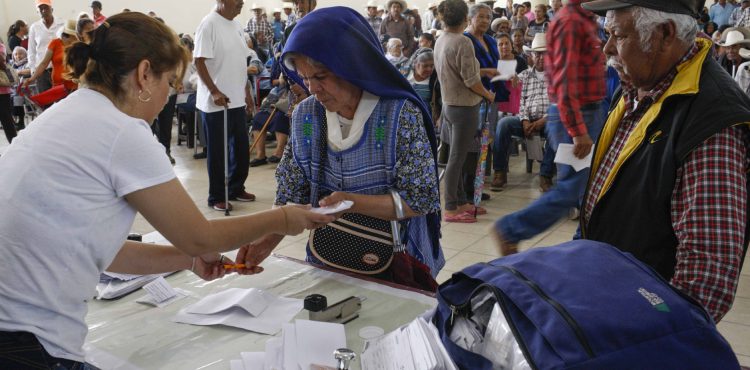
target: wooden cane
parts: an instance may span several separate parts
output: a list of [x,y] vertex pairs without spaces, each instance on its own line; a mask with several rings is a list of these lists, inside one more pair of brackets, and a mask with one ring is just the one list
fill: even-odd
[[263,135],[265,135],[267,128],[274,116],[277,111],[277,107],[274,107],[271,112],[268,118],[265,122],[260,131],[258,135],[255,139],[253,144],[252,145],[249,150],[249,153],[251,156],[254,149]]

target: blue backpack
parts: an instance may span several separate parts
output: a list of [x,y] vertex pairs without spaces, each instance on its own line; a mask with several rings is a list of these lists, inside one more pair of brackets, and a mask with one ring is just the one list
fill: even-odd
[[449,337],[455,317],[470,317],[472,313],[472,297],[490,292],[499,304],[524,357],[532,369],[739,369],[739,363],[729,344],[717,330],[712,319],[701,305],[671,286],[653,270],[630,255],[607,244],[578,239],[553,247],[535,249],[489,262],[472,265],[455,274],[438,288],[438,308],[433,320],[438,329],[444,345],[460,369],[493,369],[490,360],[457,346]]

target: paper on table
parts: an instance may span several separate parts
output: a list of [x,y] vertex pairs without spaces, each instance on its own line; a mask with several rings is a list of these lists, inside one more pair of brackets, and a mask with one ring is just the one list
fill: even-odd
[[165,307],[186,297],[194,295],[190,292],[179,288],[174,289],[176,295],[170,298],[163,301],[158,302],[152,295],[148,294],[144,296],[137,299],[136,302],[140,303],[147,304],[161,308]]
[[332,214],[340,212],[349,209],[353,206],[353,201],[344,200],[332,206],[326,207],[312,208],[310,212],[321,214]]
[[282,349],[283,365],[283,369],[296,369],[298,368],[296,328],[295,323],[285,323],[282,328],[282,335],[283,345]]
[[230,360],[230,369],[233,370],[247,370],[247,369],[244,365],[242,360]]
[[266,343],[264,358],[264,364],[263,366],[264,370],[274,370],[283,369],[283,358],[282,349],[283,343],[281,338],[271,338]]
[[336,349],[346,347],[346,337],[344,325],[340,324],[297,319],[295,322],[295,328],[297,340],[297,351],[300,369],[309,369],[312,364],[335,367],[336,369],[337,364],[333,354]]
[[184,308],[177,313],[171,320],[175,322],[197,325],[222,325],[235,327],[264,334],[272,335],[280,331],[283,323],[288,322],[302,310],[303,306],[303,301],[299,299],[280,297],[276,297],[268,302],[268,309],[264,310],[259,316],[254,317],[242,308],[235,306],[216,314],[196,314],[187,312],[189,307]]
[[162,302],[171,298],[177,295],[177,293],[163,277],[159,277],[151,282],[143,286],[143,289],[147,291],[148,294],[158,302]]
[[514,58],[513,60],[499,60],[498,63],[497,69],[499,73],[498,75],[491,79],[491,82],[502,81],[506,81],[511,79],[516,73],[517,62]]
[[239,355],[241,355],[241,360],[244,365],[244,370],[264,370],[264,360],[265,352],[243,352]]
[[585,158],[581,159],[577,158],[573,153],[574,144],[566,144],[560,143],[558,147],[554,161],[556,163],[564,164],[572,166],[576,172],[586,168],[590,167],[592,157],[593,153],[593,149]]
[[268,306],[270,301],[274,299],[273,295],[259,289],[253,288],[247,289],[235,288],[231,288],[224,291],[206,296],[198,302],[185,308],[186,313],[207,315],[220,313],[233,307],[237,307],[256,317],[262,314]]

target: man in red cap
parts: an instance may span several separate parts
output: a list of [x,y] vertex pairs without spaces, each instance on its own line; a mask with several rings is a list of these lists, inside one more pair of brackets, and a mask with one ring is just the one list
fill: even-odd
[[591,172],[581,211],[580,225],[583,238],[609,243],[631,254],[654,269],[674,286],[701,303],[718,323],[732,305],[748,240],[748,157],[750,110],[750,99],[711,56],[711,41],[696,37],[696,16],[704,0],[594,0],[582,6],[607,17],[605,27],[611,36],[604,49],[609,65],[613,66],[622,80],[621,90],[616,93],[594,154]]
[[36,65],[43,60],[50,42],[57,37],[57,33],[63,28],[64,24],[63,20],[56,20],[53,15],[52,0],[36,0],[35,3],[41,17],[39,21],[33,23],[29,28],[29,44],[28,55],[29,67],[33,70],[40,67],[46,71],[36,80],[36,88],[38,93],[48,90],[52,86],[51,77],[51,64],[43,66]]

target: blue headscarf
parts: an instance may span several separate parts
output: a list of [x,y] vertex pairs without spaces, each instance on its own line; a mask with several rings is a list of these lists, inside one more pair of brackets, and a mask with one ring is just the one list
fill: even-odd
[[[386,98],[407,99],[417,106],[422,113],[425,130],[432,149],[433,157],[437,165],[437,141],[429,109],[403,75],[386,59],[379,40],[369,23],[358,12],[346,7],[329,7],[315,10],[298,20],[287,41],[281,59],[283,65],[289,52],[302,54],[324,65],[334,74],[352,84],[379,97]],[[440,228],[440,213],[426,214],[428,225],[433,232],[433,246],[439,246]]]
[[337,76],[374,95],[385,98],[399,98],[408,99],[418,107],[422,113],[425,128],[434,154],[437,150],[436,136],[429,110],[410,84],[401,74],[385,57],[378,39],[369,23],[358,12],[346,7],[330,7],[314,10],[298,21],[285,46],[281,59],[283,64],[288,53],[293,52],[303,54],[324,65]]

